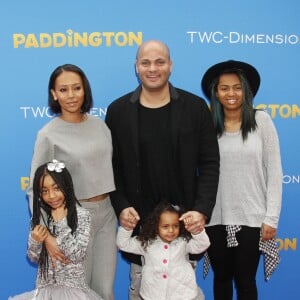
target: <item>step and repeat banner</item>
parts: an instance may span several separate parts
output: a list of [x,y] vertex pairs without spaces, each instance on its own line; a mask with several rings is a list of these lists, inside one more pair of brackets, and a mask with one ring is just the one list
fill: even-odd
[[[9,0],[0,2],[0,11],[1,129],[1,146],[0,150],[1,164],[1,196],[0,225],[2,236],[0,247],[1,278],[0,283],[0,299],[34,288],[36,267],[29,262],[26,256],[27,239],[30,217],[26,195],[31,160],[37,131],[53,117],[47,106],[47,88],[49,76],[56,66],[66,63],[76,64],[84,70],[90,81],[95,102],[91,114],[104,119],[107,107],[114,99],[134,89],[138,84],[134,71],[135,54],[139,45],[150,38],[164,41],[170,48],[174,66],[170,81],[177,86],[203,97],[199,82],[206,69],[213,64],[228,59],[242,60],[254,65],[261,74],[261,87],[255,99],[255,106],[266,110],[272,118],[279,133],[284,174],[283,181],[283,203],[278,235],[281,259],[280,265],[268,283],[264,281],[263,267],[260,263],[257,279],[261,300],[299,299],[299,273],[300,257],[298,248],[300,200],[299,183],[300,179],[299,138],[300,113],[299,92],[300,64],[300,2],[295,0],[209,1],[157,1],[113,1],[80,0],[24,1]],[[129,265],[119,256],[115,287],[116,300],[126,300],[129,281]],[[204,281],[202,274],[202,262],[197,267],[197,279],[208,300],[212,299],[212,270]]]

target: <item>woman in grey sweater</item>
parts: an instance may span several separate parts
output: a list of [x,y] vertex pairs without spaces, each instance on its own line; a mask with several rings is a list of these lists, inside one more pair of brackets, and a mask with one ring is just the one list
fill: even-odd
[[[253,109],[253,99],[257,92],[260,84],[260,75],[254,67],[244,62],[230,60],[214,65],[207,70],[202,79],[202,90],[211,103],[211,110],[217,133],[220,152],[220,176],[216,204],[207,230],[211,243],[208,254],[214,273],[214,296],[216,300],[223,300],[232,299],[233,293],[233,281],[235,284],[239,300],[249,299],[253,300],[257,299],[256,274],[262,249],[267,249],[274,252],[278,256],[278,251],[275,240],[281,207],[282,187],[282,171],[279,142],[276,130],[270,117],[266,112]],[[278,257],[272,264],[274,269],[278,263]]]
[[[67,165],[74,181],[75,193],[82,206],[90,211],[92,219],[91,237],[88,250],[86,269],[87,284],[94,290],[106,300],[114,300],[113,289],[117,257],[117,249],[115,244],[117,221],[108,193],[115,189],[112,166],[112,147],[110,131],[104,122],[100,119],[88,114],[93,104],[91,87],[85,74],[78,66],[67,64],[57,67],[51,74],[48,86],[48,105],[56,116],[38,132],[32,161],[30,178],[32,178],[37,167],[42,164],[55,158]],[[57,246],[54,240],[49,236],[45,243],[52,260],[64,261],[64,256]],[[28,193],[31,211],[32,211],[32,182],[30,182]]]

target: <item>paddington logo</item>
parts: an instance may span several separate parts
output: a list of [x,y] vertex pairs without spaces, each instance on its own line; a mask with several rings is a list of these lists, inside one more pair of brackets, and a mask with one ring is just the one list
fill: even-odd
[[22,191],[25,191],[29,185],[29,177],[27,176],[23,177],[21,177],[20,180],[20,186]]
[[277,241],[279,250],[283,250],[287,251],[289,250],[296,251],[297,249],[297,238],[277,238],[276,241]]
[[274,34],[254,33],[245,33],[234,31],[228,32],[216,31],[212,32],[190,31],[186,31],[191,44],[201,43],[199,44],[220,44],[224,43],[235,44],[264,44],[287,45],[300,45],[300,35],[294,34],[272,33]]
[[61,48],[65,47],[69,48],[76,47],[102,47],[100,46],[108,47],[115,46],[120,47],[137,46],[141,45],[143,36],[142,32],[77,32],[70,29],[65,32],[45,33],[31,33],[27,34],[21,33],[17,33],[13,34],[13,47],[17,49],[19,48],[23,48],[27,49],[32,48]]
[[279,116],[282,118],[286,119],[287,118],[291,118],[293,119],[300,116],[300,107],[296,104],[291,104],[293,105],[287,104],[260,104],[255,107],[258,109],[266,110],[270,115],[273,119]]

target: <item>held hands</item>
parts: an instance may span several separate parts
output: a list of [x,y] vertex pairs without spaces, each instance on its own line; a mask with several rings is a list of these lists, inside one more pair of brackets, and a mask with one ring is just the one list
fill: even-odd
[[120,212],[119,221],[121,226],[127,230],[133,230],[136,226],[140,218],[136,210],[132,207],[128,207],[128,208],[123,209],[121,213]]
[[61,263],[68,264],[70,261],[66,258],[64,254],[58,246],[56,239],[56,238],[49,234],[45,240],[45,245],[48,253],[50,257],[52,262],[53,268],[56,268],[56,260],[60,261]]
[[185,226],[186,230],[193,234],[198,234],[203,230],[206,223],[206,217],[204,214],[200,213],[197,211],[189,211],[185,213],[178,219],[181,221],[183,221]]
[[31,237],[37,242],[39,243],[43,243],[49,234],[48,230],[47,229],[44,225],[36,225],[32,231],[31,233]]
[[276,238],[277,229],[263,223],[262,226],[261,230],[262,232],[262,239],[263,241],[270,240],[274,238]]

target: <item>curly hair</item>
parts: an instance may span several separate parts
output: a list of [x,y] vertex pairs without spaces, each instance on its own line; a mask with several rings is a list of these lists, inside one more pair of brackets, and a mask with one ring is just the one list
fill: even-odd
[[[41,196],[41,189],[45,176],[50,176],[55,182],[64,195],[65,199],[65,206],[67,210],[67,221],[68,225],[71,229],[72,234],[76,231],[78,223],[76,204],[80,205],[80,204],[75,195],[72,178],[69,172],[66,168],[63,168],[61,172],[51,171],[48,170],[47,165],[49,163],[45,163],[36,169],[33,181],[33,210],[31,222],[31,229],[38,225],[42,222],[47,228],[49,232],[52,236],[55,236],[54,232],[51,232],[49,225],[52,219],[51,212],[51,207],[45,202]],[[49,265],[49,260],[48,253],[45,246],[45,241],[42,246],[42,250],[39,259],[38,263],[43,277],[47,278],[48,267]]]
[[[147,217],[144,223],[141,227],[141,231],[137,238],[141,243],[142,247],[146,250],[147,247],[157,238],[160,219],[162,213],[167,212],[176,213],[180,217],[184,213],[184,209],[180,207],[173,205],[170,202],[164,201],[158,204],[154,209],[151,214]],[[180,222],[179,236],[187,240],[191,239],[191,235],[185,228],[183,222]]]

